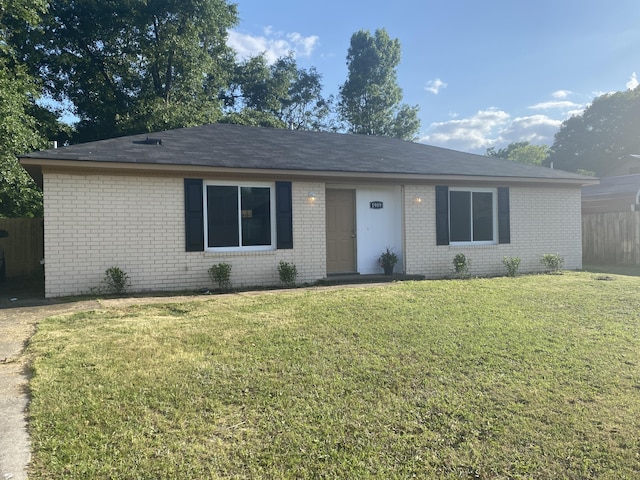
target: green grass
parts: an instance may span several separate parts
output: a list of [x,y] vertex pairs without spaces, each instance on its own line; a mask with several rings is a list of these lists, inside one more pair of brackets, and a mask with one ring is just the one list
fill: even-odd
[[640,276],[640,265],[607,265],[591,264],[587,264],[583,266],[584,271],[590,272],[601,273],[610,273],[614,274],[636,276]]
[[411,282],[372,287],[293,291],[217,297],[192,303],[110,309],[43,321],[29,348],[34,368],[30,414],[33,454],[29,479],[50,478],[381,478],[433,478],[632,479],[640,475],[640,278],[583,273],[508,278]]

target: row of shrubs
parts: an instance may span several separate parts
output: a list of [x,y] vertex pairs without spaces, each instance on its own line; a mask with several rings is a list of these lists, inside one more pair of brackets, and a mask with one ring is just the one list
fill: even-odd
[[[106,270],[102,281],[99,287],[91,289],[93,294],[124,294],[131,285],[129,275],[119,267],[115,266]],[[220,290],[228,290],[232,289],[231,276],[232,265],[227,263],[219,263],[208,269],[208,273],[211,280]],[[280,261],[278,268],[279,279],[283,285],[290,287],[295,286],[296,280],[298,274],[296,265],[288,262]]]
[[[562,268],[565,260],[558,254],[545,254],[541,257],[540,262],[544,267],[546,273],[558,273]],[[459,253],[453,258],[453,262],[455,274],[458,278],[468,278],[471,261],[463,253]],[[514,277],[518,275],[521,261],[520,257],[505,257],[501,260],[506,270],[507,276]]]
[[[208,271],[211,281],[222,290],[228,290],[232,288],[231,279],[231,272],[232,268],[231,264],[225,263],[219,263],[212,266]],[[279,278],[282,284],[289,287],[295,286],[296,280],[298,274],[296,265],[288,262],[280,261],[278,267]]]
[[[131,284],[128,274],[115,265],[106,270],[104,278],[100,287],[94,290],[94,293],[101,293],[120,294],[125,293]],[[228,290],[232,289],[231,277],[232,265],[228,263],[218,263],[207,270],[211,281],[221,290]],[[278,267],[278,273],[281,283],[289,288],[295,286],[296,280],[298,274],[296,264],[280,261]],[[469,278],[469,272],[472,261],[462,253],[458,253],[453,259],[455,275],[459,278]],[[558,254],[544,254],[540,261],[544,265],[546,273],[556,273],[560,271],[564,263],[564,259]],[[507,276],[514,277],[518,274],[521,261],[520,257],[504,257],[502,262],[506,270]]]

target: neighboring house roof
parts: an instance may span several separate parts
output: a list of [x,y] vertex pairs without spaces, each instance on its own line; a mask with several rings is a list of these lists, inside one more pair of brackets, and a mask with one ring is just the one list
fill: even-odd
[[640,211],[640,174],[628,175],[601,178],[599,185],[595,185],[583,187],[582,192],[582,209],[583,213],[602,213],[617,212]]
[[527,165],[495,158],[461,152],[387,137],[302,131],[223,124],[212,124],[203,126],[171,130],[157,133],[136,135],[74,145],[22,155],[19,160],[32,173],[34,166],[73,166],[81,162],[85,167],[100,168],[114,167],[143,169],[182,166],[184,171],[200,169],[249,169],[267,173],[284,171],[313,176],[356,176],[371,175],[388,178],[431,177],[497,177],[519,181],[567,183],[579,185],[593,183],[595,179],[562,171]]
[[599,170],[599,175],[602,177],[611,177],[631,175],[640,174],[640,155],[631,154],[625,157],[620,158],[614,161],[608,162],[601,166]]

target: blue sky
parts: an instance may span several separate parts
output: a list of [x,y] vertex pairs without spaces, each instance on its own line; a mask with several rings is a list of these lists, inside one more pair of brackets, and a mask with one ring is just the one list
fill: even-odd
[[402,47],[402,61],[398,69],[398,82],[403,90],[405,103],[419,105],[421,123],[420,142],[483,154],[489,147],[501,148],[514,141],[529,141],[535,144],[550,144],[563,119],[582,111],[596,96],[637,86],[640,73],[640,0],[534,0],[446,0],[436,1],[396,0],[297,2],[289,0],[237,0],[240,22],[229,34],[229,43],[242,57],[263,52],[272,60],[293,51],[301,67],[315,66],[322,75],[325,95],[336,94],[347,76],[346,57],[351,35],[362,28],[372,32],[384,27],[392,38],[398,38]]

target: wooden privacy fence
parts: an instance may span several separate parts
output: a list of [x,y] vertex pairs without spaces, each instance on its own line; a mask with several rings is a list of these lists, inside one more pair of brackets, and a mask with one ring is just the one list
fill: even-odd
[[587,264],[640,265],[640,212],[626,212],[583,214],[582,219],[583,262]]
[[0,249],[4,250],[7,278],[12,278],[31,275],[42,269],[41,261],[44,255],[44,232],[43,219],[39,218],[30,219],[28,218],[0,218],[0,230],[5,230],[9,233],[9,237],[4,238],[0,238]]

